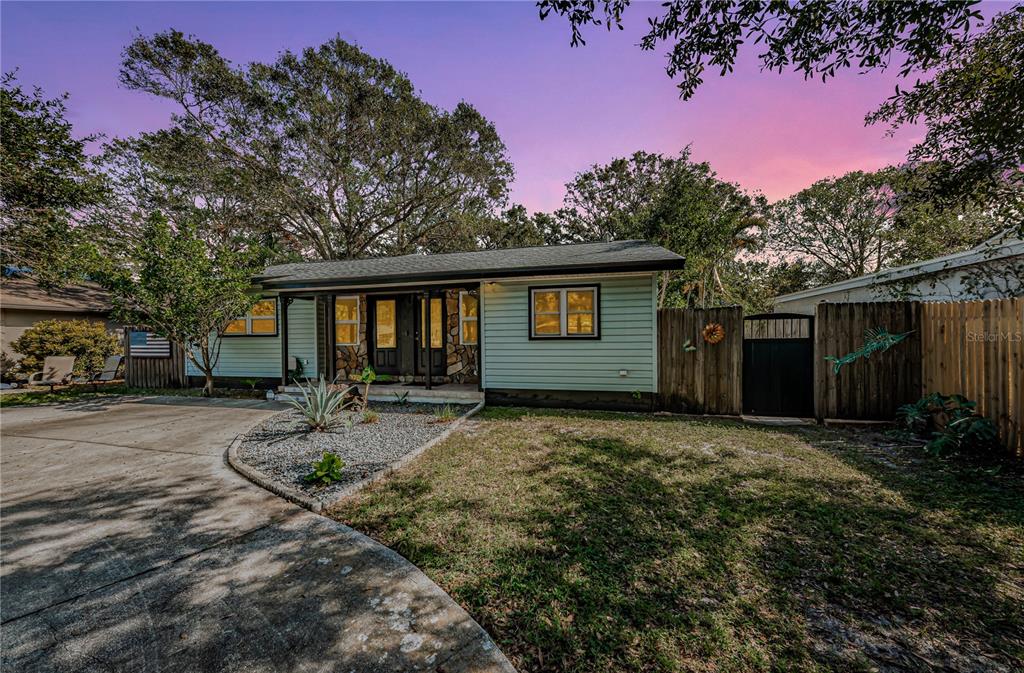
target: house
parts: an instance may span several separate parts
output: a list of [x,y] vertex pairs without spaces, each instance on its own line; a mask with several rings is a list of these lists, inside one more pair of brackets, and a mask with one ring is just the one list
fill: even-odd
[[933,301],[960,301],[1001,298],[1024,294],[1024,242],[1018,237],[1001,234],[969,250],[882,271],[777,297],[774,304],[776,312],[814,315],[816,304],[824,302],[868,302],[906,300]]
[[0,280],[0,338],[3,354],[16,359],[21,357],[11,347],[11,343],[37,322],[45,320],[86,320],[104,323],[109,331],[115,332],[119,327],[109,319],[111,307],[107,294],[97,285],[88,283],[47,291],[28,275],[14,275]]
[[[414,399],[430,391],[472,391],[471,398],[500,402],[646,408],[657,389],[657,272],[683,268],[684,258],[658,246],[636,240],[439,254],[285,264],[269,267],[257,280],[263,297],[248,314],[232,322],[222,335],[216,377],[229,379],[258,378],[286,385],[302,378],[354,379],[368,365],[386,380],[415,391]],[[190,378],[201,373],[190,367]]]

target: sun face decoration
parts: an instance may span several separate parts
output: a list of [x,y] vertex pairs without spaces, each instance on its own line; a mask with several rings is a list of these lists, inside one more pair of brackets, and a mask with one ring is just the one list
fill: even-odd
[[724,328],[719,323],[709,323],[702,329],[702,336],[705,342],[714,345],[724,340],[725,336]]

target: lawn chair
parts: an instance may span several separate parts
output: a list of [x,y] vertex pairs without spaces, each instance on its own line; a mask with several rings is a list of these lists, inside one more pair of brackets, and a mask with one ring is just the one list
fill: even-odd
[[101,371],[92,375],[88,381],[93,384],[94,391],[98,390],[99,383],[106,383],[116,379],[124,357],[120,355],[113,355],[107,357]]
[[35,373],[30,376],[28,380],[28,385],[50,385],[50,392],[53,392],[54,386],[62,384],[70,380],[76,359],[74,356],[47,356],[44,361],[43,370]]

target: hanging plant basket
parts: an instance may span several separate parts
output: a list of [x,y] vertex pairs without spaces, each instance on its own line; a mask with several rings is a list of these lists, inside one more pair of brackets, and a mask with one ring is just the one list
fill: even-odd
[[702,336],[705,342],[712,345],[717,344],[724,340],[725,336],[725,331],[722,325],[717,323],[709,323],[702,329]]

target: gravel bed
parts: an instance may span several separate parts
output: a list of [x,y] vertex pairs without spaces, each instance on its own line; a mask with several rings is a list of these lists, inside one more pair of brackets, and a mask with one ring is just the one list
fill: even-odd
[[[351,414],[355,421],[351,428],[346,427],[344,419],[327,432],[311,432],[297,410],[284,411],[263,422],[243,437],[238,454],[241,460],[279,482],[321,499],[328,499],[349,485],[371,476],[445,431],[451,423],[437,422],[437,412],[445,405],[371,403],[370,408],[379,414],[379,421],[369,424],[360,423],[358,414]],[[326,487],[310,485],[302,479],[311,471],[311,463],[321,459],[324,451],[332,451],[345,461],[341,481]],[[461,415],[473,407],[465,405],[451,405]]]

